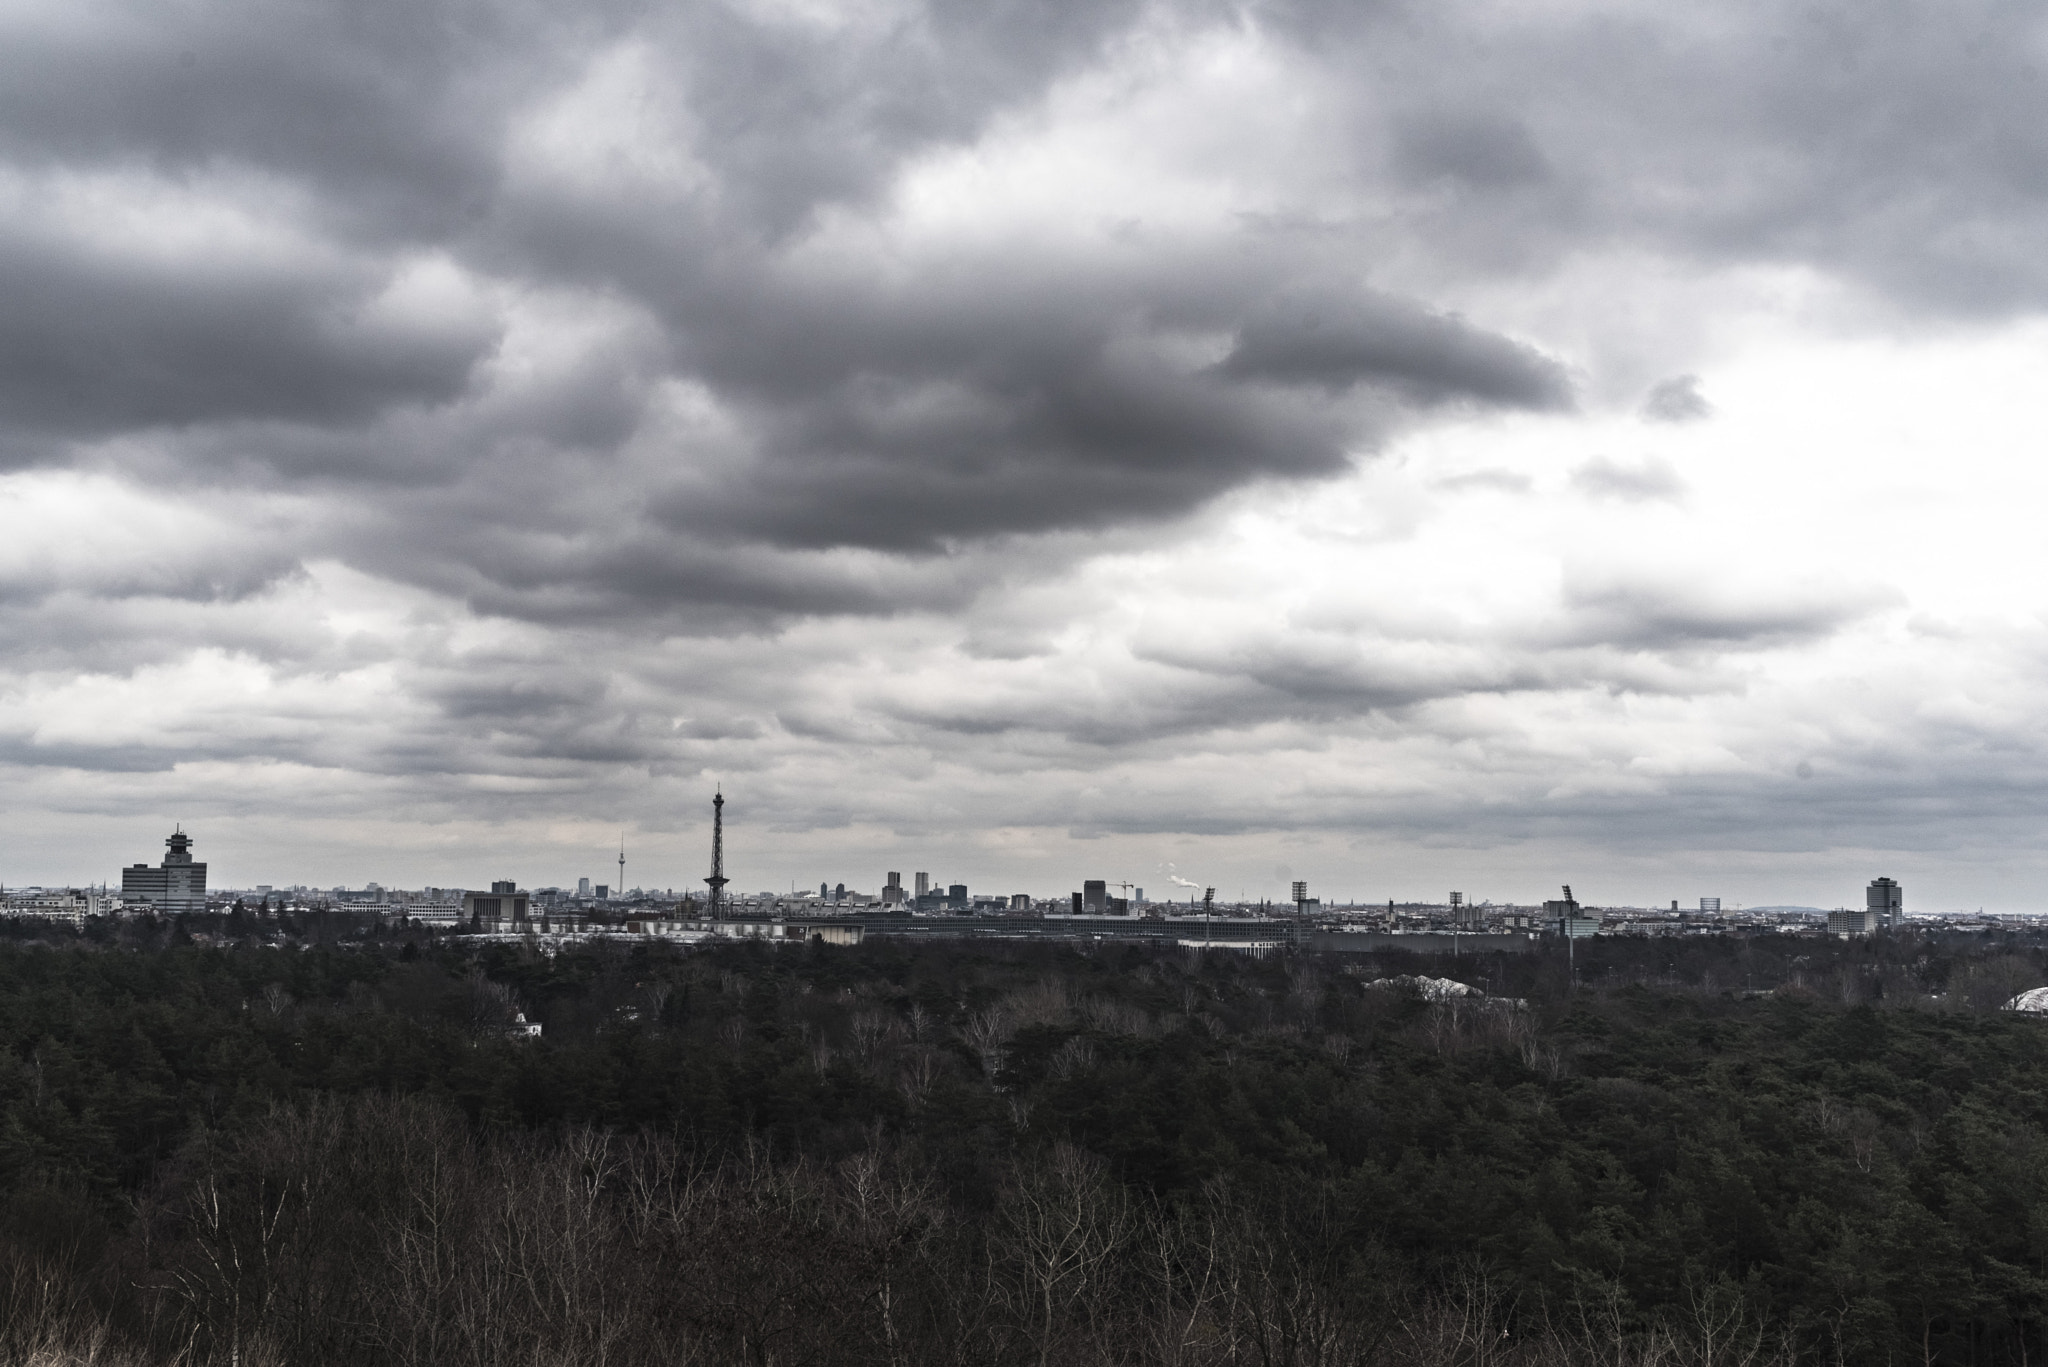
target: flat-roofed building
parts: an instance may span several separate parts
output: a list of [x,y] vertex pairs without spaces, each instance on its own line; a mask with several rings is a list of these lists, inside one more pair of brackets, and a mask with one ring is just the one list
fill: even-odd
[[1828,913],[1827,924],[1829,933],[1844,938],[1867,935],[1877,928],[1874,922],[1874,914],[1868,911],[1859,911],[1839,908]]
[[509,925],[516,928],[525,926],[529,919],[529,895],[518,891],[515,883],[507,881],[492,882],[490,892],[464,892],[462,907],[463,919],[476,929],[496,929]]
[[88,914],[99,914],[98,895],[86,891],[30,889],[13,893],[0,900],[0,915],[66,922],[75,927],[82,927]]
[[146,864],[137,864],[124,869],[122,875],[122,899],[130,907],[144,905],[167,912],[203,911],[205,907],[207,864],[193,860],[191,853],[192,839],[178,828],[166,841],[167,852],[161,865],[154,869]]

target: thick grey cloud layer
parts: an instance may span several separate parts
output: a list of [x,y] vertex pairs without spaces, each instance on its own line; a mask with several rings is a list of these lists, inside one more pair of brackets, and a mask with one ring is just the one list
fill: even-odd
[[[155,6],[109,1],[14,7],[0,24],[0,467],[56,500],[101,500],[105,540],[89,555],[28,551],[0,577],[11,691],[3,757],[16,767],[139,772],[229,760],[418,779],[438,812],[574,809],[624,760],[679,780],[818,747],[825,788],[878,755],[981,738],[991,764],[1062,777],[1187,741],[1225,750],[1266,728],[1453,726],[1437,713],[1477,698],[1724,697],[1751,658],[1830,640],[1896,600],[1866,586],[1758,594],[1599,576],[1565,582],[1529,620],[1321,626],[1286,616],[1159,634],[1100,608],[1119,667],[1076,682],[1085,605],[1031,599],[1104,554],[1180,544],[1215,508],[1259,490],[1334,488],[1409,434],[1454,422],[1588,412],[1612,395],[1673,431],[1712,426],[1686,320],[1642,320],[1585,262],[1655,260],[1673,274],[1782,269],[1828,279],[1886,325],[2028,316],[2048,302],[2048,29],[2029,7],[1731,7],[998,3],[531,5],[511,0]],[[1260,54],[1287,108],[1244,108],[1245,142],[1192,106],[1140,125],[1163,171],[1155,194],[1093,182],[1051,153],[1033,180],[959,175],[939,209],[920,186],[942,166],[995,165],[1089,100],[1201,65],[1204,35]],[[268,671],[267,692],[147,733],[75,721],[75,681],[161,670],[172,695],[225,697],[237,660]],[[1687,508],[1693,482],[1663,457],[1583,451],[1563,487],[1615,518]],[[1538,498],[1530,473],[1491,466],[1438,479],[1434,497]],[[1134,829],[1259,823],[1153,793],[1128,814]],[[1604,357],[1648,340],[1640,374],[1603,374]],[[913,658],[959,685],[928,691],[896,668]],[[832,819],[816,794],[782,811],[792,824]],[[1059,804],[1017,789],[1018,821]]]
[[[1636,240],[1715,257],[1807,261],[1856,274],[1921,306],[2006,307],[2039,294],[2031,236],[2040,212],[2037,22],[2018,8],[1883,25],[1853,8],[1719,12],[1715,23],[1636,10],[1299,7],[1177,14],[1176,21],[1266,24],[1338,91],[1318,128],[1356,168],[1338,198],[1375,206],[1314,249],[1252,231],[1222,252],[1164,241],[1122,260],[1035,259],[1028,244],[900,277],[874,263],[807,272],[789,254],[827,211],[872,209],[915,158],[965,143],[1101,60],[1140,18],[1118,6],[906,6],[814,19],[709,3],[663,11],[453,3],[422,6],[91,7],[17,11],[0,63],[0,139],[20,189],[0,250],[10,305],[0,339],[0,408],[18,461],[66,460],[43,436],[152,431],[154,445],[233,477],[352,484],[381,517],[474,520],[516,531],[536,485],[609,479],[642,536],[807,550],[855,547],[920,554],[985,538],[1172,518],[1248,480],[1329,477],[1405,419],[1449,404],[1542,409],[1572,402],[1566,370],[1534,347],[1371,283],[1528,269],[1589,245]],[[473,575],[492,610],[543,612],[547,580],[614,586],[618,599],[866,611],[885,605],[776,563],[664,553],[518,555],[459,549],[420,525],[385,536],[384,573],[417,559],[441,588]],[[543,379],[479,374],[510,324],[481,303],[462,317],[373,307],[421,255],[443,255],[482,281],[523,290],[595,292],[629,315],[581,372]],[[517,130],[620,50],[636,53],[638,143],[687,145],[688,176],[611,175],[620,148],[591,135],[592,180],[520,171]],[[223,205],[284,239],[210,247],[206,223],[109,244],[36,208],[82,177],[158,187],[136,214],[187,215]],[[663,429],[661,387],[678,379],[705,386],[728,420],[718,434]],[[1652,400],[1660,415],[1696,412],[1674,388]],[[660,454],[628,471],[616,459],[635,440]]]

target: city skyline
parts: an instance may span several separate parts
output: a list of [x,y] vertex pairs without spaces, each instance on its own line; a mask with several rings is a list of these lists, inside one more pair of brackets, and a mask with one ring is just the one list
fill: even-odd
[[1991,5],[1905,15],[1863,7],[1325,6],[1306,0],[1072,8],[691,2],[539,11],[488,0],[383,8],[20,4],[0,21],[0,642],[0,879],[108,881],[182,821],[225,883],[606,878],[624,830],[635,880],[700,886],[714,785],[732,798],[735,886],[773,887],[919,867],[1005,891],[1111,876],[1162,888],[1165,865],[1234,893],[1282,897],[1294,877],[1342,894],[1531,897],[1567,880],[1601,901],[1852,904],[1869,877],[1896,876],[1916,907],[2048,911],[2048,557],[2039,383],[2047,357],[2048,87],[2039,17]]
[[[1328,906],[1375,906],[1392,901],[1408,905],[1536,905],[1548,899],[1550,890],[1507,894],[1419,889],[1359,890],[1357,878],[1327,882],[1299,878],[1293,867],[1279,864],[1272,871],[1274,881],[1287,885],[1278,894],[1258,881],[1250,886],[1213,886],[1219,904],[1272,904],[1284,908],[1306,885],[1315,901]],[[963,886],[975,897],[1027,895],[1040,900],[1059,901],[1088,887],[1098,892],[1123,886],[1126,895],[1152,905],[1195,901],[1204,885],[1186,878],[1176,865],[1162,863],[1154,873],[1149,896],[1142,884],[1098,877],[1106,870],[1089,868],[1069,879],[1072,889],[1045,882],[1002,884],[969,877]],[[283,876],[243,880],[214,878],[216,893],[245,892],[252,889],[297,889],[311,893],[378,888],[388,891],[461,888],[482,883],[447,877],[409,880],[360,876],[333,882]],[[521,889],[553,889],[579,898],[642,892],[649,896],[702,897],[704,878],[616,885],[597,882],[588,875],[540,874],[513,879]],[[1852,905],[1845,897],[1835,901],[1749,900],[1702,892],[1692,894],[1587,897],[1586,904],[1656,910],[1671,903],[1689,910],[1798,907],[1818,910]],[[766,886],[734,878],[733,898],[805,896],[818,884],[836,884],[849,893],[872,898],[885,894],[884,876],[876,876],[870,888],[856,871],[851,878],[841,875],[788,880],[788,886]],[[915,870],[901,875],[911,881],[898,889],[906,894],[944,893],[962,871]],[[196,837],[179,827],[166,842],[174,852],[170,863],[189,862]],[[108,879],[14,879],[11,886],[98,887]],[[123,867],[119,886],[150,877],[147,863]],[[1915,904],[1913,911],[1968,913],[1972,908]],[[1897,906],[1896,880],[1881,875],[1870,885],[1891,884]],[[206,887],[206,861],[199,861],[199,888]],[[484,883],[497,881],[496,869]]]

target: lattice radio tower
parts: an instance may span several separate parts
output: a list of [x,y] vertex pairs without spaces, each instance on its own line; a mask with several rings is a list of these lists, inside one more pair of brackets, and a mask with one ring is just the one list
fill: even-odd
[[723,889],[728,881],[723,871],[722,826],[722,811],[723,803],[722,790],[714,796],[714,832],[711,875],[704,880],[709,887],[709,918],[715,920],[720,919],[724,908]]

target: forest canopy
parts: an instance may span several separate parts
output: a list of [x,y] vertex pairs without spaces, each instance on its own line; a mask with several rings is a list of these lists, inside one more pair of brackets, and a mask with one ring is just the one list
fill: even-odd
[[1582,942],[1572,981],[1562,953],[1445,958],[870,941],[857,947],[474,944],[330,916],[284,926],[237,915],[78,937],[20,931],[0,946],[0,1351],[143,1362],[598,1363],[2030,1362],[2048,1348],[2048,1022],[1999,1009],[2015,992],[2048,983],[2048,953],[2028,936],[1746,937]]

